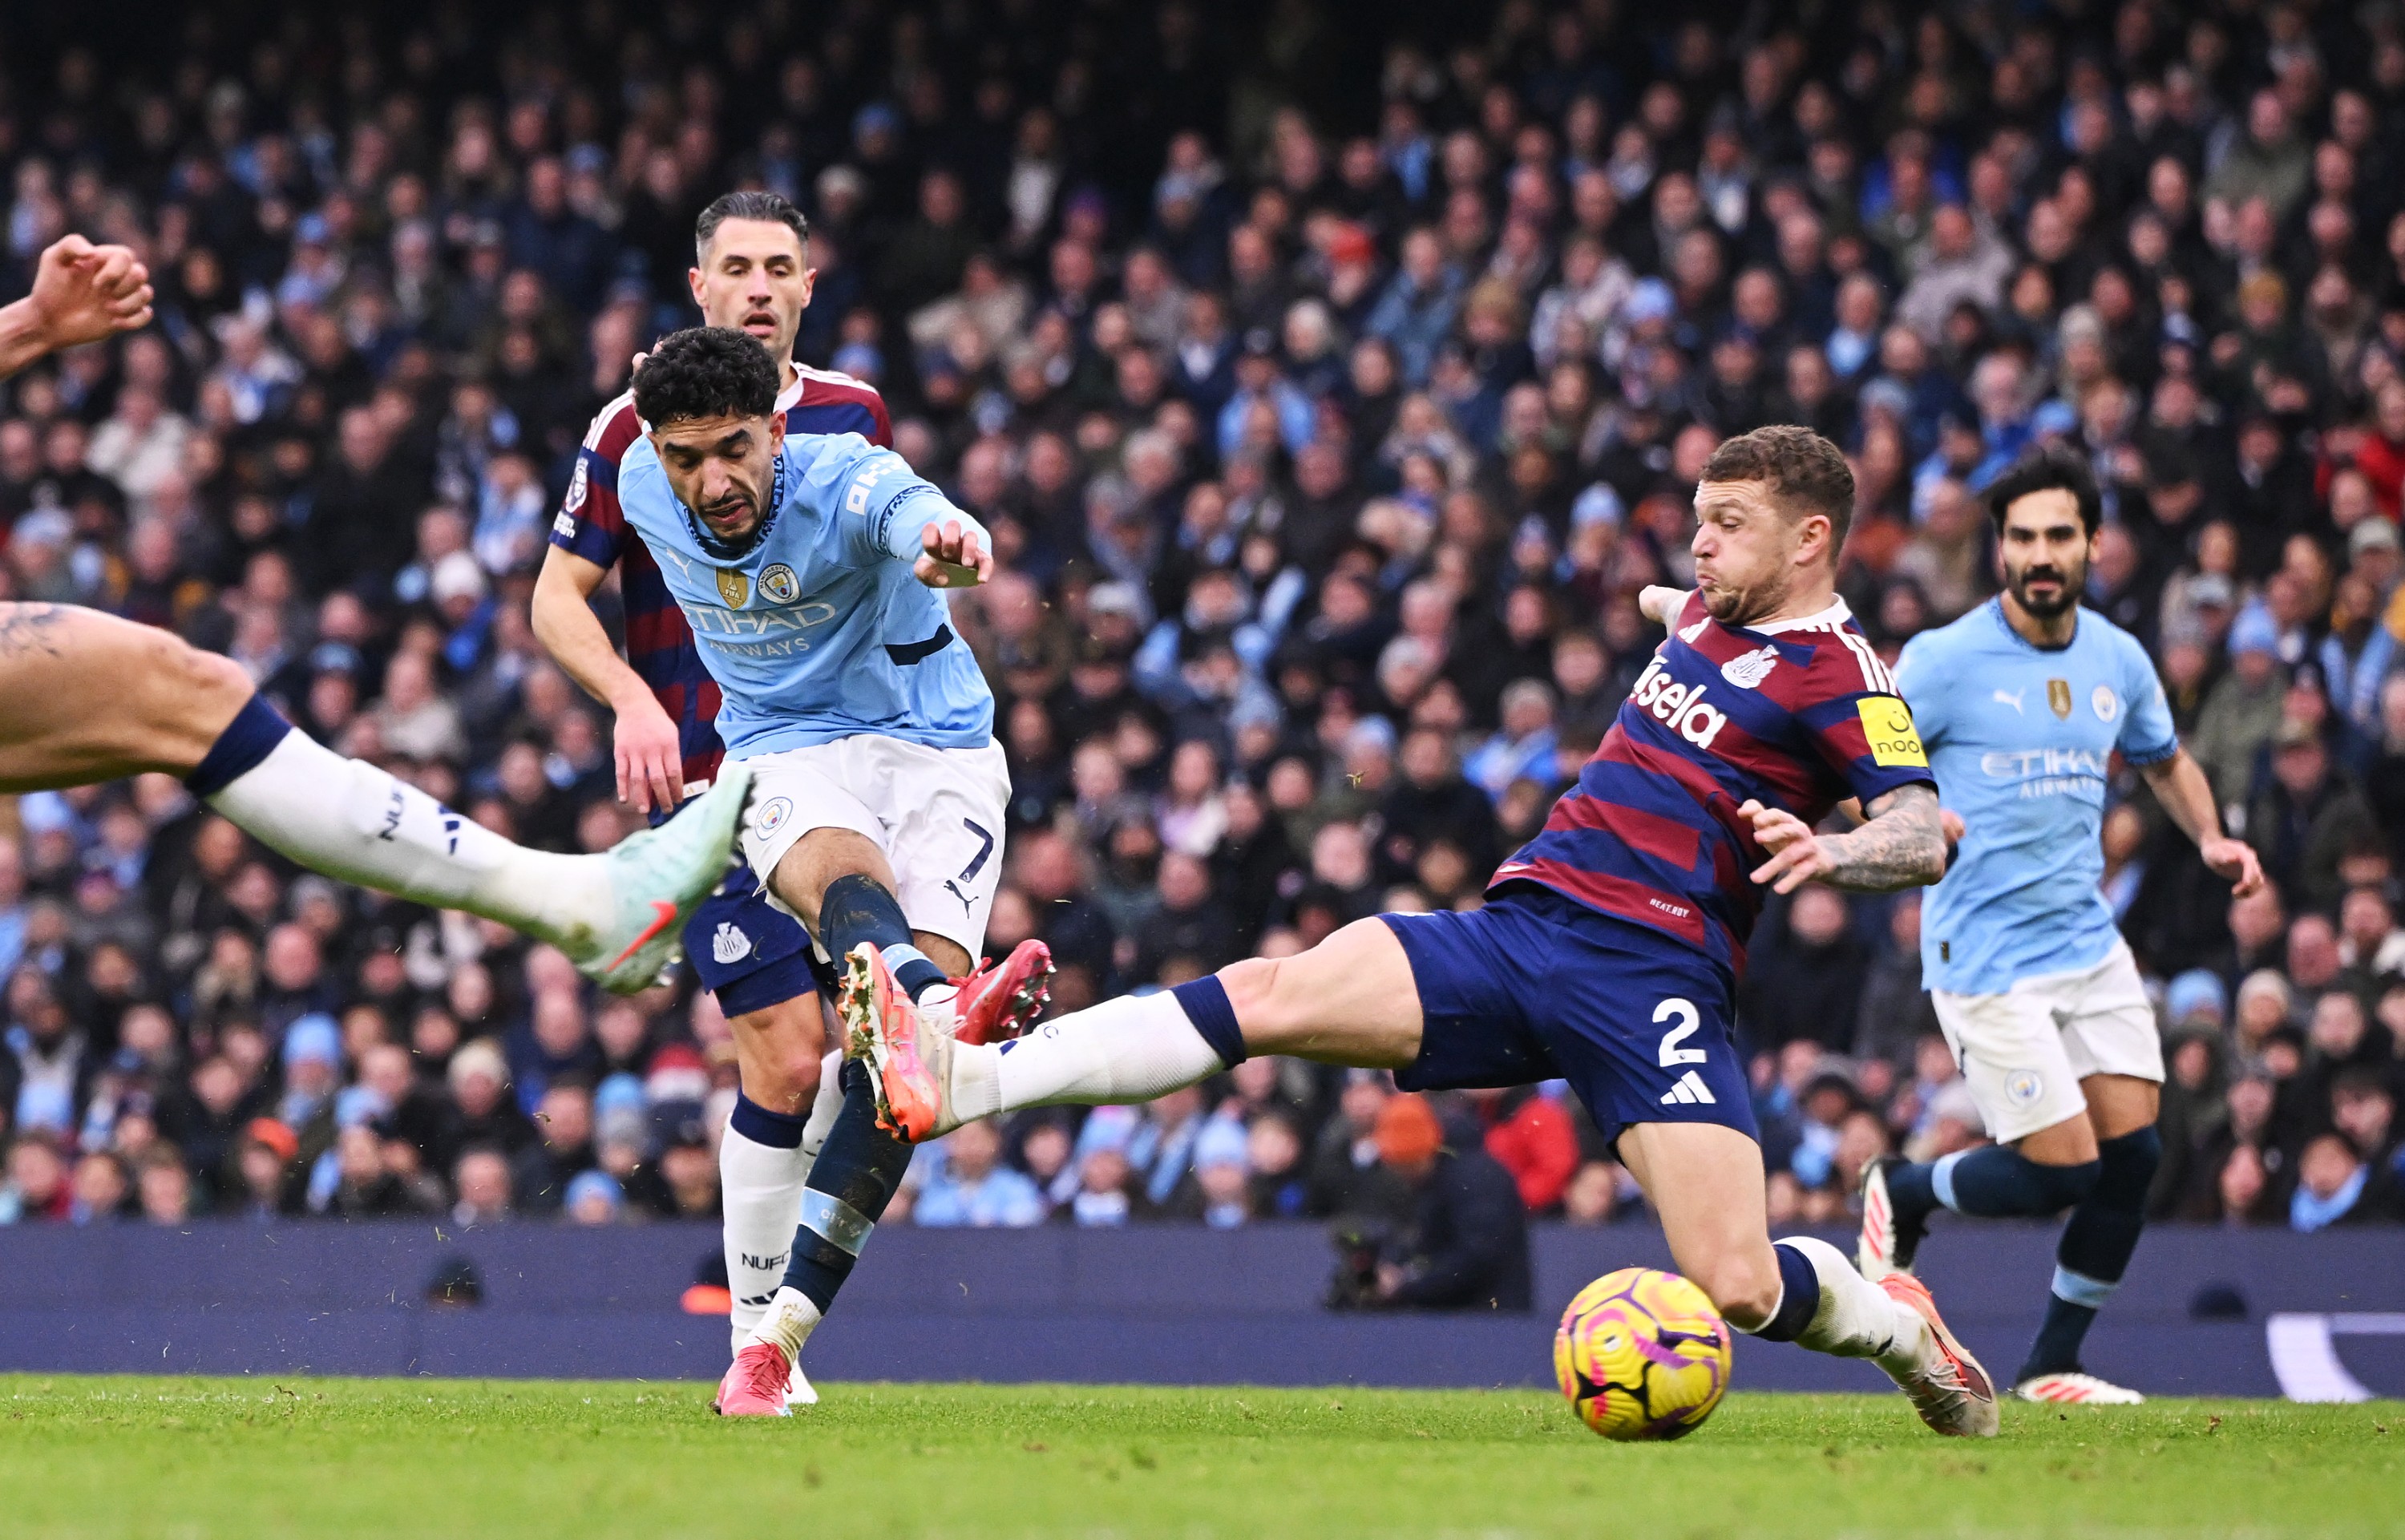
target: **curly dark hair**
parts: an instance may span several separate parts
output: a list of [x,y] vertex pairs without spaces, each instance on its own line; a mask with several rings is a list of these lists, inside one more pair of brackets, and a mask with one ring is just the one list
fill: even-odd
[[2086,534],[2093,538],[2103,523],[2103,510],[2101,493],[2090,466],[2083,455],[2066,446],[2051,445],[2031,449],[1992,482],[1984,493],[1989,512],[2000,533],[2011,504],[2024,497],[2049,490],[2063,490],[2074,496]]
[[1773,498],[1788,510],[1803,515],[1821,514],[1832,521],[1832,554],[1841,551],[1849,530],[1856,495],[1853,473],[1837,445],[1806,427],[1770,424],[1724,441],[1712,451],[1702,472],[1705,481],[1763,481],[1769,486]]
[[725,328],[697,327],[677,332],[654,345],[633,381],[635,406],[641,420],[656,428],[681,420],[728,416],[743,417],[766,417],[774,411],[780,375],[766,348],[746,332]]

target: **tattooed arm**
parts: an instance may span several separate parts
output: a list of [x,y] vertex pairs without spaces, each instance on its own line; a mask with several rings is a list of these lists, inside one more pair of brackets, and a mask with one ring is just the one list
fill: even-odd
[[1942,877],[1948,859],[1948,841],[1934,788],[1917,783],[1885,794],[1866,805],[1867,822],[1846,834],[1820,835],[1793,814],[1751,799],[1738,809],[1739,815],[1751,821],[1756,840],[1772,856],[1751,875],[1756,883],[1772,883],[1774,892],[1785,894],[1812,880],[1849,892],[1885,892],[1931,883]]
[[68,612],[64,607],[48,602],[0,602],[0,659],[38,652],[54,657],[60,656],[59,629]]

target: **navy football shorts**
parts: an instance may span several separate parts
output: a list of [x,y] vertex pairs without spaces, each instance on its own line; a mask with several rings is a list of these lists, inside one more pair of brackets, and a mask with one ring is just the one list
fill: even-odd
[[1597,912],[1539,885],[1508,885],[1478,911],[1381,916],[1404,946],[1425,1015],[1419,1055],[1396,1080],[1407,1091],[1509,1086],[1558,1078],[1568,1081],[1608,1139],[1638,1122],[1718,1123],[1758,1139],[1746,1065],[1735,1042],[1734,977],[1713,960],[1648,927]]
[[683,933],[684,954],[701,985],[715,995],[722,1011],[731,1018],[818,992],[832,981],[832,971],[822,974],[804,929],[795,919],[771,906],[748,865],[731,866],[724,883],[694,913]]

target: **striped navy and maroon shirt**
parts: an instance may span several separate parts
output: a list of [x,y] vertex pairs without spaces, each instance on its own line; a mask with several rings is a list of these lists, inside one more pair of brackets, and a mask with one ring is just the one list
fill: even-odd
[[[642,429],[630,391],[612,400],[595,418],[581,448],[573,478],[553,527],[550,543],[605,568],[620,562],[627,660],[680,729],[683,781],[689,791],[708,784],[715,776],[724,747],[714,727],[722,694],[700,658],[691,630],[643,540],[626,521],[617,496],[619,463]],[[892,447],[892,426],[885,404],[874,387],[849,374],[796,365],[796,378],[777,398],[789,433],[825,435],[854,432],[881,447]]]
[[1813,615],[1749,629],[1723,626],[1692,594],[1574,787],[1558,799],[1540,833],[1498,868],[1489,886],[1533,881],[1596,911],[1649,925],[1742,972],[1745,948],[1765,892],[1748,874],[1767,856],[1737,810],[1751,798],[1816,824],[1847,797],[1869,801],[1907,784],[1934,783],[1906,704],[1842,600]]

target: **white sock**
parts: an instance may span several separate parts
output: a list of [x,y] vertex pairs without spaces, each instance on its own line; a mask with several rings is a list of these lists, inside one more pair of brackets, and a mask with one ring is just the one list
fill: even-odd
[[371,764],[343,757],[296,729],[286,734],[263,760],[206,798],[211,807],[277,851],[313,870],[432,906],[472,912],[552,941],[602,930],[612,922],[608,885],[592,880],[590,858],[531,851],[516,845]]
[[1892,1373],[1912,1371],[1925,1358],[1930,1331],[1922,1316],[1863,1277],[1837,1248],[1811,1236],[1781,1237],[1776,1244],[1796,1250],[1810,1262],[1821,1287],[1820,1304],[1810,1322],[1794,1339],[1799,1346],[1835,1356],[1873,1359]]
[[748,1338],[752,1342],[773,1342],[778,1345],[789,1363],[795,1363],[809,1335],[822,1319],[822,1312],[799,1290],[780,1286],[763,1318]]
[[737,1130],[730,1123],[722,1135],[720,1156],[723,1210],[723,1245],[731,1297],[730,1328],[733,1342],[738,1349],[759,1322],[783,1278],[797,1222],[802,1191],[811,1159],[801,1148],[764,1144]]
[[844,1094],[840,1084],[840,1073],[845,1059],[839,1048],[828,1053],[822,1061],[821,1073],[813,1103],[805,1126],[800,1150],[802,1177],[806,1178],[844,1105]]
[[952,1071],[953,1109],[963,1122],[1003,1111],[1052,1104],[1119,1104],[1145,1101],[1207,1078],[1225,1067],[1217,1051],[1202,1038],[1174,994],[1164,991],[1148,996],[1119,997],[1047,1024],[1007,1045],[955,1048]]
[[825,1054],[815,1095],[797,1149],[763,1145],[729,1126],[723,1133],[720,1155],[723,1209],[723,1243],[731,1295],[730,1335],[737,1351],[750,1339],[781,1281],[798,1223],[803,1189],[814,1161],[844,1104],[838,1079],[843,1061],[840,1050]]

